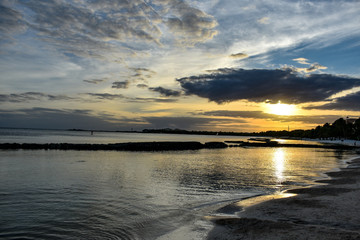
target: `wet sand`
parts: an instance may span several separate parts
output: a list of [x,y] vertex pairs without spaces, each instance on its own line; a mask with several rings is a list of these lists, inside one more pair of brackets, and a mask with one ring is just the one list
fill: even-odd
[[347,167],[341,169],[337,172],[331,172],[327,173],[332,179],[317,181],[323,184],[308,188],[304,188],[289,190],[283,195],[261,197],[240,202],[232,205],[232,209],[244,209],[232,217],[221,217],[213,218],[215,225],[214,229],[209,233],[207,239],[211,240],[240,239],[294,239],[298,240],[307,239],[312,240],[327,239],[360,239],[360,158],[351,161]]

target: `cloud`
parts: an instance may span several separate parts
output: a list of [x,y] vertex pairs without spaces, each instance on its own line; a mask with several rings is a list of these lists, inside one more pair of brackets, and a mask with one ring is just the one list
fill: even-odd
[[129,68],[132,70],[136,73],[135,76],[140,76],[138,75],[144,76],[148,78],[149,78],[156,74],[156,72],[150,69],[146,68]]
[[24,23],[22,14],[18,11],[10,7],[10,4],[5,4],[9,2],[5,0],[0,4],[0,44],[4,43],[5,42],[12,42],[13,40],[12,35],[23,31],[26,29],[26,24]]
[[132,73],[128,76],[127,77],[129,81],[135,82],[144,81],[142,82],[147,82],[147,80],[151,78],[158,73],[150,69],[146,68],[129,68],[129,69]]
[[148,85],[144,84],[137,84],[137,87],[140,88],[148,88]]
[[306,76],[300,75],[290,69],[252,69],[248,70],[227,68],[228,69],[220,69],[215,73],[186,77],[177,79],[187,95],[196,95],[203,98],[206,98],[217,103],[223,103],[241,100],[246,100],[254,102],[273,102],[277,103],[279,100],[284,103],[295,104],[323,100],[340,91],[352,88],[356,86],[360,86],[360,79],[344,76],[340,76],[328,74],[311,74]]
[[307,68],[299,68],[293,67],[291,68],[295,70],[294,71],[306,73],[314,72],[318,70],[323,70],[328,68],[325,66],[323,66],[318,63],[310,63],[308,62],[309,60],[305,58],[297,58],[292,60],[295,61],[299,63],[299,64],[308,65],[310,66]]
[[182,0],[159,0],[158,2],[162,3],[165,6],[169,7],[166,17],[164,21],[171,31],[176,35],[176,39],[179,43],[187,45],[191,45],[195,44],[199,42],[203,42],[213,38],[218,32],[214,29],[218,24],[215,18],[198,9],[191,6],[186,2]]
[[179,40],[182,44],[191,45],[211,39],[217,32],[213,29],[217,24],[214,18],[182,0],[160,0],[156,1],[134,0],[130,1],[124,0],[76,0],[72,1],[60,0],[37,1],[39,0],[13,1],[4,0],[0,6],[0,41],[11,38],[13,34],[26,29],[30,29],[28,37],[50,43],[60,52],[65,54],[73,54],[77,56],[117,60],[120,53],[131,55],[138,51],[153,49],[156,46],[162,46],[162,41],[165,36]]
[[257,20],[257,22],[261,24],[269,24],[269,22],[270,18],[268,17],[264,17]]
[[27,92],[23,93],[4,94],[0,94],[0,103],[3,102],[11,102],[16,103],[34,101],[51,100],[49,101],[64,100],[73,100],[77,98],[75,98],[64,95],[54,95],[37,92]]
[[106,77],[105,79],[97,79],[83,80],[84,82],[92,84],[99,84],[99,83],[107,81]]
[[149,90],[160,93],[161,96],[166,97],[177,97],[181,95],[181,92],[179,91],[168,89],[161,87],[154,87],[156,88],[151,87],[147,89],[149,89]]
[[312,109],[331,110],[345,110],[356,111],[360,111],[360,92],[356,92],[345,96],[334,99],[332,102],[324,104],[325,105],[317,106],[311,105],[307,107],[304,107],[304,109]]
[[69,37],[72,39],[78,34],[107,41],[112,40],[119,40],[127,38],[139,39],[143,40],[156,41],[156,38],[152,35],[161,34],[156,29],[147,19],[142,8],[146,5],[140,4],[143,1],[116,1],[112,0],[83,2],[85,4],[76,4],[76,2],[70,3],[66,1],[58,1],[54,0],[44,1],[35,1],[31,0],[22,3],[34,12],[33,27],[42,33],[57,37]]
[[[359,11],[360,7],[357,1],[315,1],[311,0],[301,1],[282,0],[280,1],[248,1],[250,0],[241,1],[240,5],[238,0],[228,0],[226,1],[217,1],[216,5],[212,8],[211,14],[215,16],[219,22],[218,30],[220,34],[214,39],[221,47],[227,46],[231,52],[243,51],[241,49],[246,49],[247,54],[252,56],[252,67],[256,66],[260,63],[269,66],[272,62],[275,51],[283,51],[282,57],[291,51],[293,53],[305,50],[314,50],[318,51],[326,47],[346,41],[350,39],[358,39],[359,33],[358,23],[360,19]],[[259,24],[258,20],[265,16],[269,18],[268,24]],[[348,43],[346,47],[350,47]]]
[[136,98],[128,98],[129,103],[130,102],[143,103],[153,102],[166,103],[170,103],[177,102],[177,100],[176,99],[160,98],[142,98],[138,97]]
[[106,100],[117,100],[122,99],[128,102],[144,103],[153,102],[168,102],[168,103],[172,102],[176,102],[178,100],[172,99],[154,98],[143,98],[137,97],[133,98],[131,97],[127,97],[121,94],[100,93],[87,93],[87,95],[93,97],[97,99]]
[[216,111],[209,111],[198,113],[198,115],[215,116],[238,118],[264,119],[269,120],[283,122],[300,122],[314,124],[322,124],[326,122],[331,122],[338,118],[338,115],[324,115],[318,116],[310,115],[312,116],[300,115],[284,116],[273,114],[266,113],[261,111],[235,111],[220,110]]
[[239,124],[246,122],[242,120],[236,121],[222,118],[188,117],[154,117],[132,118],[121,117],[103,112],[97,113],[91,110],[83,109],[64,109],[42,108],[28,108],[9,111],[5,110],[0,110],[0,126],[7,127],[20,128],[63,129],[71,129],[75,128],[82,129],[113,130],[141,130],[147,128],[174,128],[194,130],[205,130],[212,126],[222,126],[236,123]]
[[87,95],[100,99],[111,100],[120,99],[124,99],[125,97],[121,94],[117,94],[101,93],[87,93]]
[[143,129],[144,126],[149,126],[141,119],[130,119],[118,117],[104,113],[97,114],[91,110],[77,109],[62,109],[40,108],[30,108],[28,109],[22,109],[11,111],[0,110],[0,126],[6,127],[23,128],[59,129],[70,129],[74,128],[83,129],[112,130],[129,130],[132,128],[136,128]]
[[230,57],[235,58],[239,58],[240,59],[249,57],[247,54],[243,53],[237,53],[235,54],[231,54]]
[[127,89],[130,83],[127,79],[126,81],[121,81],[113,82],[112,84],[112,88],[123,89]]
[[224,124],[245,123],[247,121],[239,120],[235,121],[224,118],[215,118],[195,117],[145,117],[144,119],[154,128],[173,128],[191,130],[198,130],[209,129],[210,126],[213,130],[215,126],[220,126]]
[[317,63],[313,63],[315,64],[311,64],[309,68],[308,67],[306,72],[312,72],[316,71],[320,69],[327,69],[327,67],[325,66],[323,66]]
[[292,60],[295,61],[301,64],[307,65],[311,64],[308,62],[309,60],[305,58],[297,58]]

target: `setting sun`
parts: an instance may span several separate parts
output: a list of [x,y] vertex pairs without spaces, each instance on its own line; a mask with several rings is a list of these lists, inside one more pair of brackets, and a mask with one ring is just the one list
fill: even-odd
[[293,115],[296,111],[296,107],[295,105],[283,104],[280,101],[276,104],[267,104],[267,112],[272,114],[281,115]]

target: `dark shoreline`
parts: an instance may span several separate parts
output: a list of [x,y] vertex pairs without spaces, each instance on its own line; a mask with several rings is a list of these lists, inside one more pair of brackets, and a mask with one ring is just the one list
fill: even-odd
[[90,144],[56,143],[48,143],[44,144],[36,143],[0,143],[0,149],[11,150],[23,149],[24,150],[78,150],[95,151],[99,150],[122,151],[162,151],[185,150],[215,149],[233,147],[284,147],[307,148],[337,149],[342,150],[360,149],[358,147],[354,146],[331,144],[282,144],[275,141],[263,142],[250,142],[236,141],[214,142],[210,142],[202,143],[194,141],[184,142],[174,142],[170,141],[164,142],[157,142],[132,142],[108,144]]

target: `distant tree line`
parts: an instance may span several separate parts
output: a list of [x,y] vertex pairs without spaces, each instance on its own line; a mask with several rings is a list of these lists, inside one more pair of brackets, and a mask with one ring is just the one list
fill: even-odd
[[162,129],[145,129],[141,132],[146,133],[158,133],[181,134],[186,134],[209,135],[221,135],[244,136],[259,136],[278,137],[301,138],[310,138],[314,139],[318,138],[323,139],[349,139],[360,140],[360,118],[352,122],[347,122],[344,118],[339,118],[331,124],[327,123],[322,126],[317,126],[316,128],[308,130],[276,131],[250,132],[225,132],[203,131],[191,131],[179,129],[172,129],[168,128]]
[[331,124],[326,123],[322,126],[317,126],[316,128],[309,130],[304,130],[282,131],[274,131],[260,132],[259,134],[264,136],[281,137],[286,136],[296,138],[309,138],[332,139],[349,139],[360,140],[360,118],[353,122],[347,122],[344,118],[339,118]]

